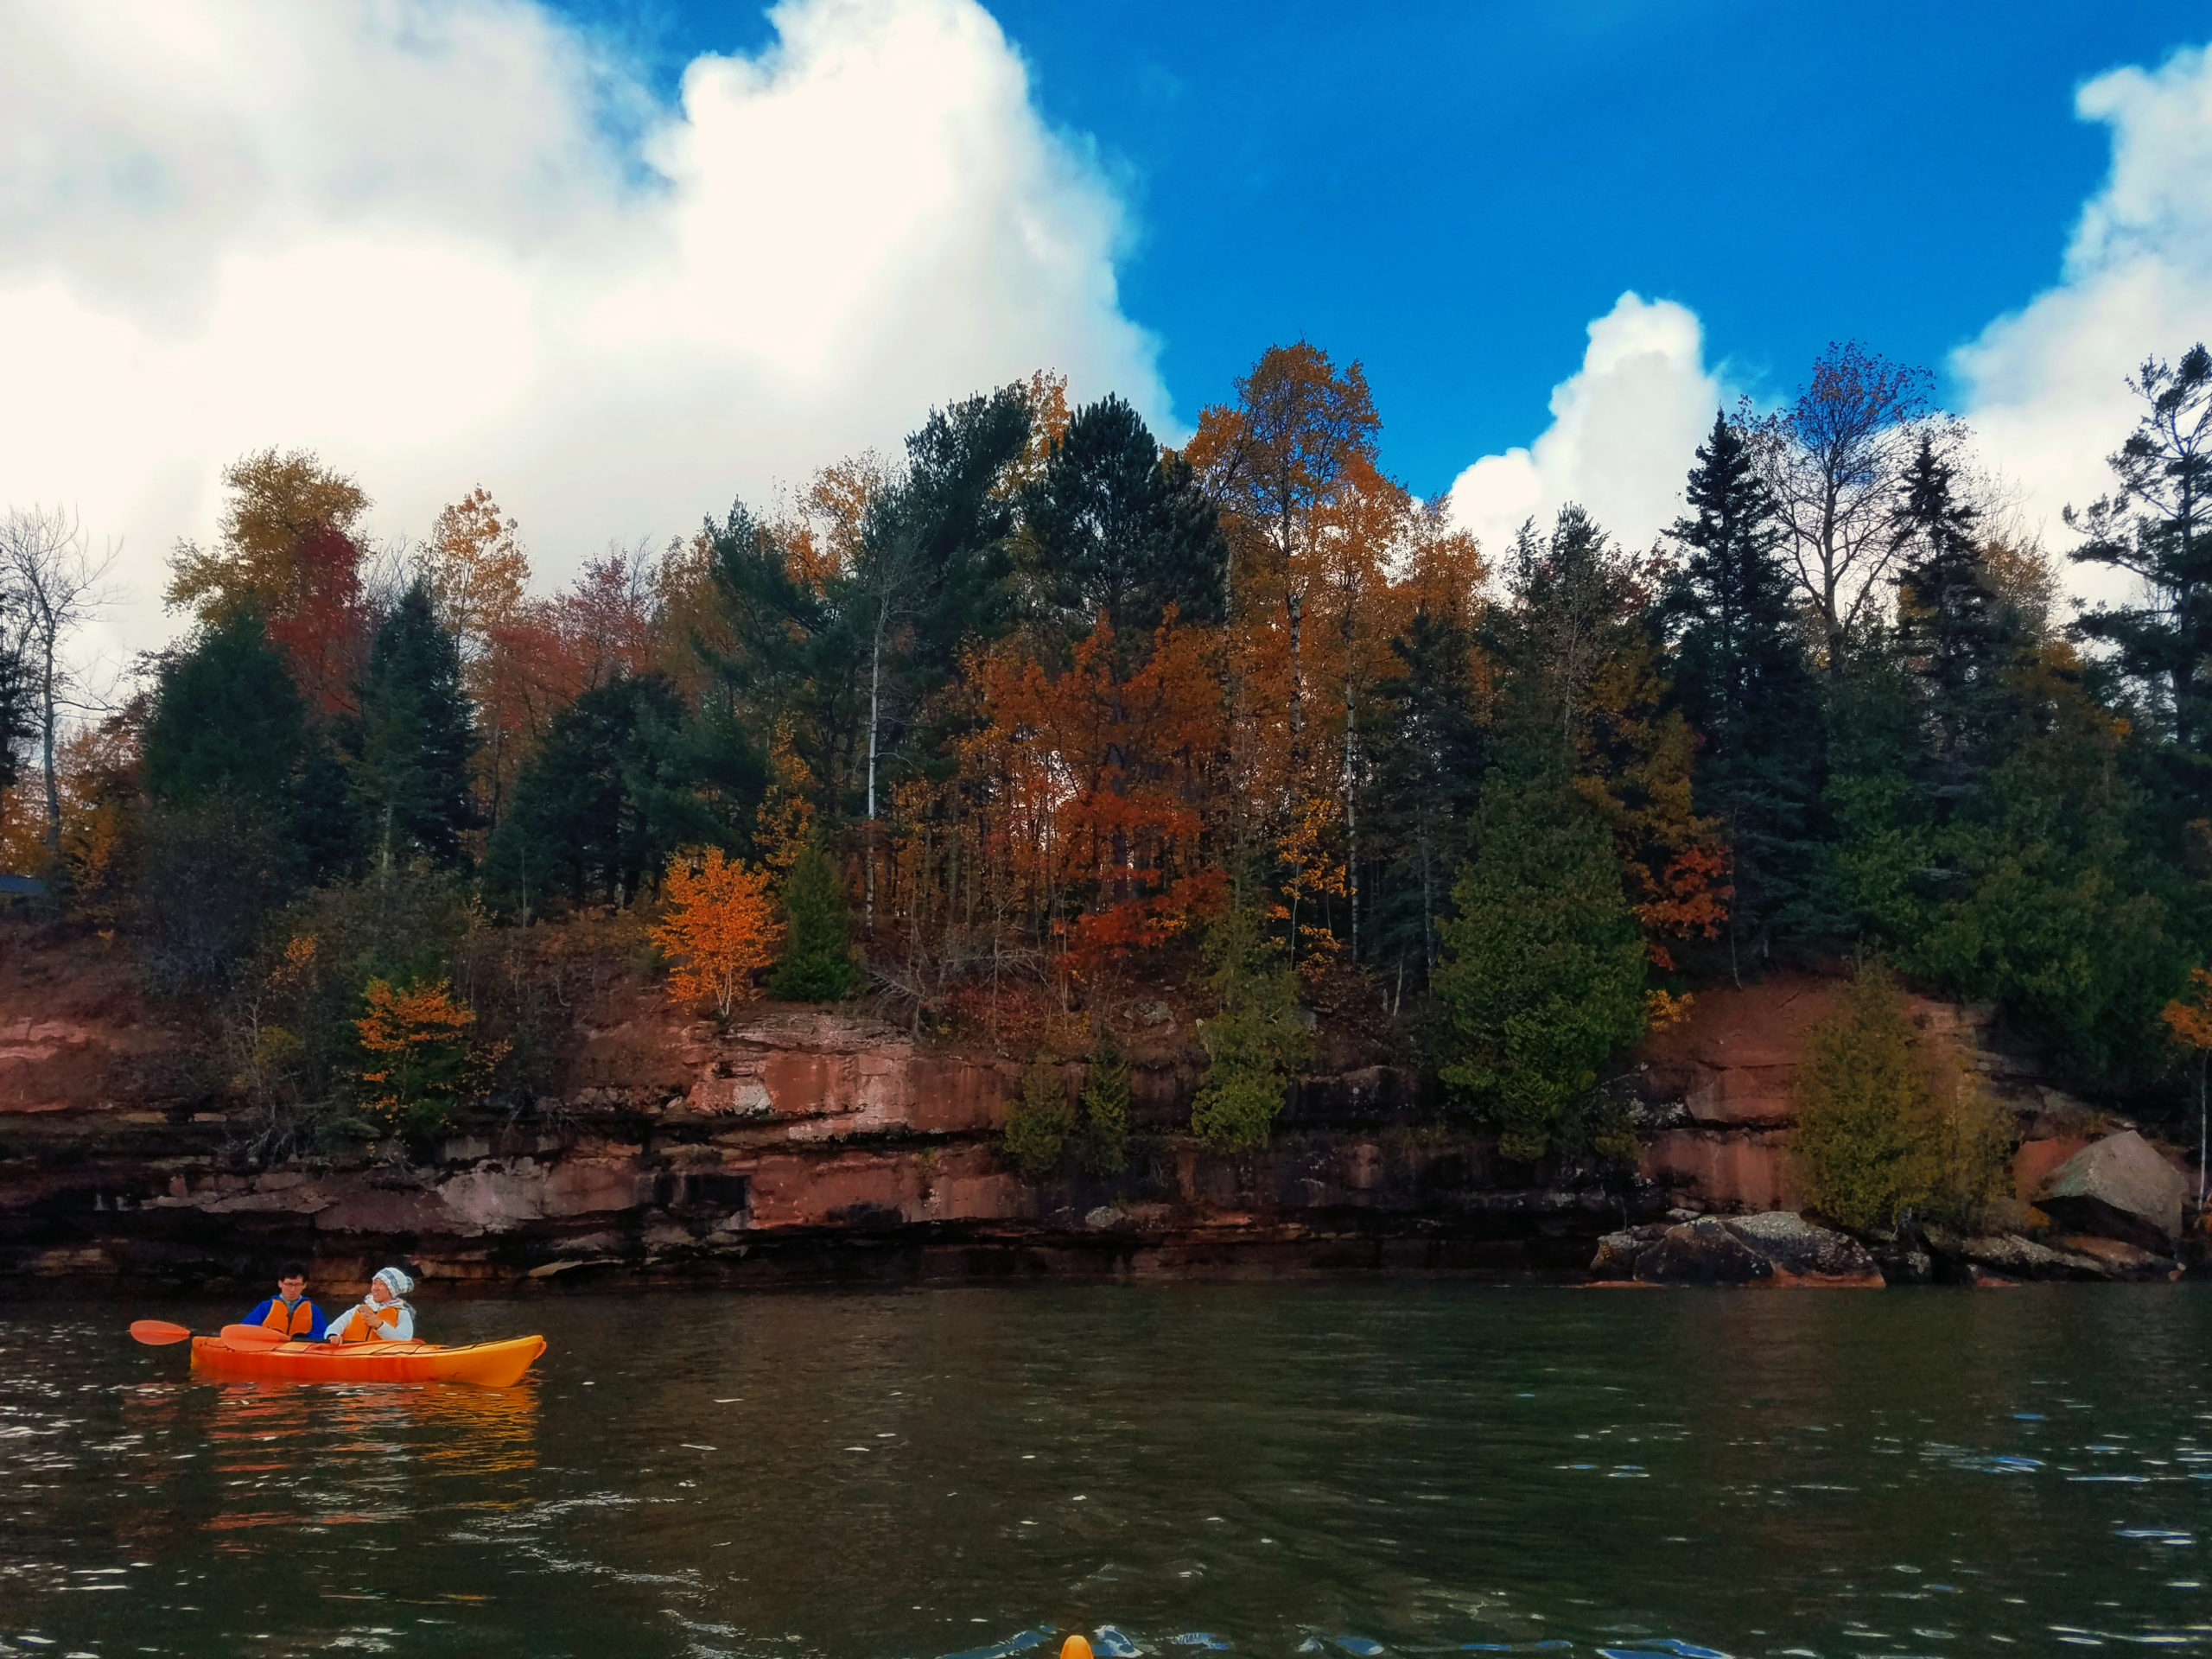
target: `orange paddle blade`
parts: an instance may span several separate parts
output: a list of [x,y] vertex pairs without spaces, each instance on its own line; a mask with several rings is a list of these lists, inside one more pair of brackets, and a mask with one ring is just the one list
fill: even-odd
[[254,1345],[270,1346],[280,1345],[289,1339],[285,1333],[264,1325],[239,1324],[232,1324],[222,1326],[219,1334],[223,1340],[235,1346]]
[[169,1322],[150,1319],[135,1320],[128,1328],[134,1341],[150,1345],[166,1345],[188,1339],[192,1335],[188,1328]]

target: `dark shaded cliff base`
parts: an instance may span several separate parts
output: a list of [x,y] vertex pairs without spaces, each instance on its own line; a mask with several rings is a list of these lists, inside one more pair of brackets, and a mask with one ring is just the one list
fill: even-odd
[[1554,1188],[1496,1165],[1488,1141],[1468,1128],[1440,1128],[1412,1071],[1376,1065],[1342,1041],[1324,1046],[1341,1071],[1306,1082],[1268,1148],[1240,1157],[1209,1154],[1182,1133],[1201,1061],[1185,1011],[1152,1000],[1130,1011],[1134,1142],[1124,1175],[1025,1181],[992,1150],[1020,1076],[1016,1060],[920,1040],[857,1011],[753,1004],[722,1032],[672,1009],[657,988],[630,984],[580,1008],[557,1090],[504,1101],[431,1147],[350,1147],[261,1166],[250,1155],[265,1123],[193,1065],[191,1038],[132,992],[121,955],[91,939],[43,941],[14,929],[0,974],[0,1281],[254,1287],[280,1256],[306,1255],[323,1282],[359,1277],[389,1258],[414,1262],[433,1284],[495,1286],[933,1281],[963,1277],[1245,1275],[1437,1269],[1507,1278],[1581,1276],[1601,1235],[1660,1214],[1660,1190],[1625,1175]]
[[0,1163],[0,1283],[103,1281],[181,1287],[257,1285],[281,1256],[307,1255],[321,1281],[359,1279],[389,1258],[416,1263],[432,1284],[493,1287],[932,1281],[1020,1278],[1271,1277],[1339,1272],[1442,1271],[1509,1280],[1584,1278],[1599,1236],[1659,1211],[1656,1188],[1538,1190],[1491,1185],[1484,1145],[1472,1135],[1311,1130],[1287,1133],[1265,1152],[1231,1160],[1154,1142],[1140,1174],[1113,1183],[1023,1183],[1000,1168],[986,1141],[900,1136],[789,1148],[674,1113],[559,1135],[512,1130],[493,1142],[461,1139],[438,1160],[404,1166],[359,1160],[251,1171],[226,1168],[219,1125],[119,1124],[102,1145]]

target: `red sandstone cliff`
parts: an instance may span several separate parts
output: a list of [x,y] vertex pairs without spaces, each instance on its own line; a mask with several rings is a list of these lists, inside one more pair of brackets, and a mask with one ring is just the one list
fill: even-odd
[[[1699,993],[1688,1020],[1648,1041],[1635,1076],[1648,1113],[1643,1179],[1554,1188],[1497,1162],[1487,1137],[1424,1112],[1419,1076],[1325,1032],[1336,1070],[1303,1083],[1272,1146],[1241,1158],[1208,1154],[1181,1135],[1201,1057],[1166,1005],[1143,1004],[1132,1079],[1140,1157],[1125,1178],[1026,1183],[1001,1166],[991,1147],[1020,1075],[1014,1060],[928,1043],[855,1012],[753,1005],[725,1031],[683,1017],[652,988],[625,982],[577,1008],[558,1086],[511,1113],[486,1112],[433,1152],[402,1158],[361,1150],[258,1168],[244,1153],[253,1127],[182,1033],[134,992],[124,953],[97,940],[38,943],[18,925],[0,933],[0,1276],[101,1275],[253,1279],[273,1254],[304,1251],[336,1273],[397,1251],[448,1279],[566,1281],[573,1275],[994,1272],[1031,1267],[1114,1273],[1339,1265],[1457,1266],[1503,1273],[1580,1269],[1599,1235],[1675,1205],[1719,1211],[1793,1208],[1797,1196],[1787,1152],[1790,1092],[1808,1031],[1831,1007],[1835,982],[1804,975]],[[2021,1197],[2086,1141],[2095,1116],[1994,1045],[1973,1011],[1916,1000],[1916,1017],[1953,1039],[2019,1119]]]
[[[1796,1210],[1802,1196],[1787,1151],[1793,1089],[1809,1033],[1834,1007],[1841,980],[1807,974],[1777,974],[1740,990],[1726,986],[1697,993],[1687,1020],[1648,1039],[1639,1055],[1639,1088],[1660,1127],[1647,1134],[1642,1170],[1679,1200],[1716,1211]],[[1919,1029],[1951,1043],[1991,1095],[2013,1116],[2019,1136],[2013,1167],[2015,1198],[2024,1209],[2050,1174],[2106,1128],[2124,1123],[2061,1090],[2042,1073],[2033,1057],[1994,1040],[1987,1011],[1912,995],[1907,1004]]]

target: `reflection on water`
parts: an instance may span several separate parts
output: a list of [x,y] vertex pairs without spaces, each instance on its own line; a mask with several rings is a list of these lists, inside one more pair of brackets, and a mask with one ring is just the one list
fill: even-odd
[[121,1332],[132,1311],[78,1303],[0,1311],[0,1654],[829,1655],[880,1659],[1049,1655],[1063,1630],[1087,1630],[1098,1654],[1521,1652],[1699,1656],[2028,1652],[2091,1645],[2211,1649],[2206,1546],[2212,1522],[2212,1392],[2201,1379],[2212,1300],[2196,1287],[2047,1287],[2001,1294],[1650,1295],[1377,1285],[639,1297],[447,1305],[438,1332],[456,1340],[543,1328],[553,1346],[520,1389],[192,1380],[179,1351],[134,1349]]

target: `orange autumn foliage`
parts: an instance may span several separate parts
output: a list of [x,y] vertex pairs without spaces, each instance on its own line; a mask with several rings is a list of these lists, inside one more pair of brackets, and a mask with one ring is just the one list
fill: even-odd
[[2186,1000],[2170,1000],[2162,1012],[2162,1019],[2174,1041],[2184,1046],[2201,1051],[2212,1050],[2212,969],[2201,967],[2191,969],[2190,990]]
[[783,931],[768,873],[727,858],[719,849],[685,849],[671,856],[664,877],[665,914],[651,930],[652,938],[674,961],[669,982],[671,998],[683,1003],[711,999],[725,1020],[735,1001],[753,997],[753,975],[776,961]]
[[987,725],[965,746],[963,772],[995,810],[987,855],[1004,862],[1014,903],[1032,915],[1077,913],[1073,931],[1058,925],[1077,972],[1173,937],[1217,905],[1220,880],[1203,852],[1205,797],[1215,785],[1226,738],[1217,679],[1218,638],[1213,630],[1180,624],[1171,607],[1141,664],[1122,675],[1110,617],[1103,613],[1059,676],[1018,649],[977,655],[969,669]]
[[[412,1109],[448,1106],[477,1084],[507,1051],[508,1044],[480,1045],[472,1039],[477,1014],[452,994],[449,980],[416,981],[399,987],[381,977],[370,980],[364,992],[365,1013],[354,1022],[359,1045],[369,1058],[359,1072],[362,1108],[390,1122]],[[287,965],[302,966],[294,955],[302,948],[296,939],[287,952]],[[309,958],[315,946],[309,939],[303,947]]]
[[213,622],[249,610],[259,613],[313,714],[322,719],[350,712],[374,626],[359,575],[360,547],[352,531],[369,501],[354,480],[327,468],[312,451],[279,452],[273,448],[242,458],[222,473],[229,496],[220,522],[219,544],[210,551],[183,542],[173,556],[166,601]]
[[620,677],[645,673],[655,666],[662,648],[657,635],[655,570],[645,558],[615,548],[601,559],[588,561],[569,589],[549,600],[528,601],[486,623],[483,652],[469,670],[468,685],[478,715],[480,786],[490,819],[499,821],[524,765],[537,752],[553,718],[583,693]]

